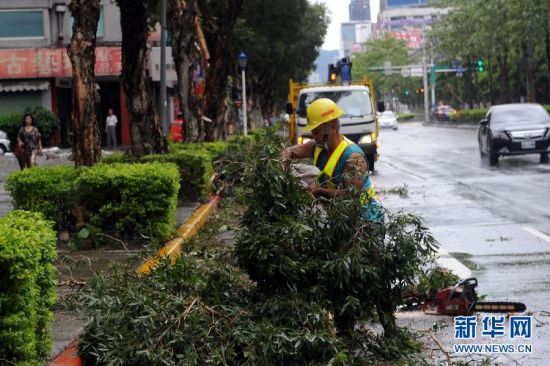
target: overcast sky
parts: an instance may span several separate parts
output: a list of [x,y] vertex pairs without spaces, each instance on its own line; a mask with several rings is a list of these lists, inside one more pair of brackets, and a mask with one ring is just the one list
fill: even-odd
[[[320,2],[326,4],[331,21],[328,28],[325,38],[325,42],[322,47],[325,50],[339,49],[340,39],[340,23],[349,21],[349,8],[350,0],[308,0],[312,3]],[[379,9],[379,0],[371,0],[371,21],[375,22]]]

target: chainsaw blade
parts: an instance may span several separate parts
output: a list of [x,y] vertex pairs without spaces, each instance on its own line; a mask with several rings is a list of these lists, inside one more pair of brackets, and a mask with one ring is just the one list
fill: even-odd
[[518,302],[475,302],[471,309],[472,312],[494,312],[498,313],[517,312],[524,312],[526,309],[526,305],[522,303]]

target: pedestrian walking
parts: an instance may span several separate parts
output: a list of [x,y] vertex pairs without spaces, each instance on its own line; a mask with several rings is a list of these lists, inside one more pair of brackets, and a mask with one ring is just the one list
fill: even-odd
[[38,129],[35,125],[34,117],[30,113],[25,113],[23,119],[22,125],[17,136],[17,149],[16,154],[21,170],[35,166],[36,164],[37,156],[42,156],[42,148],[41,135]]
[[108,147],[113,147],[117,146],[116,127],[116,126],[118,122],[117,116],[113,114],[113,109],[109,108],[108,111],[108,115],[106,118],[106,125],[107,143]]

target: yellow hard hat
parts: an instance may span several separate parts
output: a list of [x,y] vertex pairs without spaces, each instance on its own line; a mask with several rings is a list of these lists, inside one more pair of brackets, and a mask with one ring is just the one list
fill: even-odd
[[343,110],[333,101],[327,98],[321,98],[316,100],[309,105],[307,109],[307,124],[303,131],[306,132],[310,132],[314,129],[323,124],[336,119],[340,117],[344,114]]

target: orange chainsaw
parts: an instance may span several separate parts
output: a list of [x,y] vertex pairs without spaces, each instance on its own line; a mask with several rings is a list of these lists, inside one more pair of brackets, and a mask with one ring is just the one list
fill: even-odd
[[476,278],[467,278],[453,287],[449,287],[441,290],[432,298],[424,302],[421,307],[424,313],[434,315],[447,315],[452,316],[469,315],[475,312],[494,312],[498,313],[519,312],[524,312],[526,308],[525,304],[518,302],[479,302],[475,290],[478,283]]

